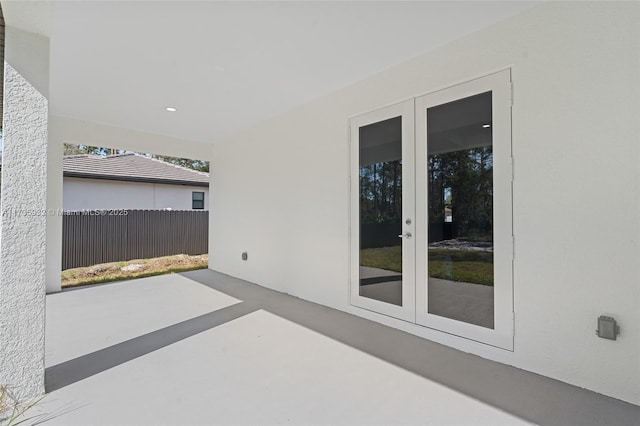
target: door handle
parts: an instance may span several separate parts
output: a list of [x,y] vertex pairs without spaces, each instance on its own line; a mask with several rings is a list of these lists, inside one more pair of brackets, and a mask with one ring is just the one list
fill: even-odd
[[408,232],[405,234],[401,234],[397,236],[400,238],[411,238],[412,236],[412,234]]

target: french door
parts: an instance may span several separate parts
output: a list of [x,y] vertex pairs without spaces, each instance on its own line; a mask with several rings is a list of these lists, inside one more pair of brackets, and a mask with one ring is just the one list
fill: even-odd
[[351,154],[352,164],[351,187],[351,253],[351,303],[360,307],[408,321],[415,322],[415,264],[414,225],[413,220],[415,209],[414,132],[414,101],[410,100],[362,115],[351,120]]
[[506,70],[353,118],[351,122],[351,151],[352,165],[351,188],[351,236],[352,256],[351,303],[356,306],[455,335],[511,350],[513,346],[512,271],[513,249],[512,216],[511,94],[510,71]]

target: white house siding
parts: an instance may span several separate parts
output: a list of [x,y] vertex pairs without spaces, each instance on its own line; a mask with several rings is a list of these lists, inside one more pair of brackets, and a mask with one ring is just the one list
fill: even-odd
[[[639,93],[640,7],[638,3],[579,3],[544,3],[516,17],[476,33],[235,135],[214,147],[213,181],[217,184],[211,202],[216,210],[210,233],[210,268],[312,301],[369,318],[460,349],[635,403],[640,404],[640,240]],[[348,117],[477,77],[512,66],[514,89],[513,119],[515,264],[514,273],[515,346],[513,352],[492,347],[349,306],[349,162]],[[615,316],[623,331],[616,342],[595,337],[596,319],[601,313]],[[242,251],[249,251],[249,261],[241,261]]]
[[205,210],[209,209],[208,202],[209,196],[207,187],[118,181],[112,180],[65,177],[63,185],[63,205],[65,210],[108,209],[155,209],[192,210],[192,191],[205,192]]

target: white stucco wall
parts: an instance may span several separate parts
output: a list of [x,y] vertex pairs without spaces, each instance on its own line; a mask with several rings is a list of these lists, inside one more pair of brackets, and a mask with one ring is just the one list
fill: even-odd
[[23,76],[5,61],[4,86],[3,155],[0,234],[0,384],[11,386],[18,397],[33,396],[44,392],[44,359],[45,293],[47,246],[47,200],[48,100]]
[[[64,146],[58,126],[51,122],[51,114],[49,110],[48,133],[47,168],[47,208],[52,212],[61,212],[63,205],[62,199],[63,195],[63,166]],[[62,261],[62,215],[58,213],[54,214],[47,214],[47,242],[46,247],[47,251],[46,268],[46,289],[47,293],[51,293],[61,291],[61,276],[60,272]]]
[[161,184],[94,179],[63,177],[63,205],[65,210],[102,209],[153,209],[192,210],[192,191],[205,192],[205,210],[209,209],[209,196],[207,187],[195,186]]
[[[578,3],[545,3],[514,18],[464,38],[245,131],[215,146],[212,181],[217,185],[211,200],[213,215],[210,238],[211,268],[319,303],[366,317],[432,340],[637,404],[640,400],[640,186],[639,148],[640,86],[640,5],[636,3]],[[515,344],[513,353],[349,306],[349,158],[348,117],[512,66],[515,102],[513,112],[515,266],[514,271]],[[623,330],[616,342],[595,337],[596,319],[601,314],[613,315]],[[247,250],[250,260],[242,262],[240,253]]]

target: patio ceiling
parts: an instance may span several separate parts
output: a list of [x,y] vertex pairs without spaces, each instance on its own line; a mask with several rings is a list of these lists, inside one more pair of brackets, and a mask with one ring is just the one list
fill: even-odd
[[[50,106],[52,114],[183,139],[213,143],[235,132],[326,94],[531,7],[536,2],[200,2],[168,1],[142,2],[54,2],[40,2],[40,8],[18,6],[9,2],[4,2],[7,24],[50,36]],[[50,6],[50,22],[42,18]],[[178,112],[166,112],[165,107],[176,107]]]

